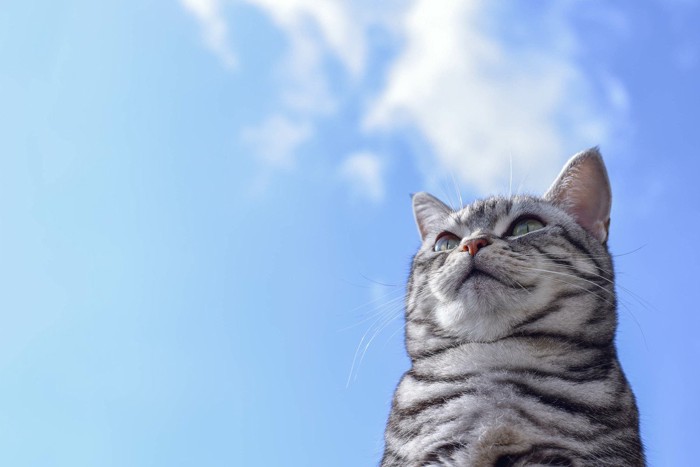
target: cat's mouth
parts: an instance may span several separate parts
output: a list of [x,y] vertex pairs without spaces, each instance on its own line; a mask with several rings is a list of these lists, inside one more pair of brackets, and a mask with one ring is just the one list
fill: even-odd
[[463,284],[469,282],[473,281],[490,280],[502,282],[490,273],[481,269],[477,267],[473,267],[468,271],[463,280]]
[[474,265],[466,274],[462,282],[462,284],[469,282],[473,282],[477,285],[483,282],[496,282],[509,288],[513,286],[511,282],[488,270],[482,267]]
[[483,270],[474,268],[472,271],[467,277],[467,280],[477,278],[486,278],[500,282],[502,281],[491,274]]

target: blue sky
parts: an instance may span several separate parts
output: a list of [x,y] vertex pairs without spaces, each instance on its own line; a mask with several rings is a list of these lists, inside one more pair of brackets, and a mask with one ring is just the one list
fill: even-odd
[[401,298],[411,256],[418,245],[408,194],[425,189],[456,205],[458,186],[465,201],[491,193],[542,192],[571,153],[600,144],[610,173],[614,196],[610,248],[616,256],[620,303],[619,354],[638,399],[650,466],[692,465],[700,408],[695,389],[699,382],[698,249],[700,78],[700,3],[692,0],[600,3],[576,2],[504,3],[428,1],[352,2],[307,0],[27,1],[5,4],[0,13],[0,465],[27,466],[344,466],[377,465],[392,391],[408,363],[402,345]]

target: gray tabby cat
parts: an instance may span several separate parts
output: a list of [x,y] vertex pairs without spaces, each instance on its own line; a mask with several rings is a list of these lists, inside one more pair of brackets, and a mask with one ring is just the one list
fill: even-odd
[[605,167],[597,148],[573,156],[543,198],[524,196],[488,198],[455,212],[426,192],[413,196],[414,214],[423,243],[412,263],[406,298],[406,346],[413,365],[396,388],[386,434],[382,467],[397,466],[643,466],[645,462],[639,432],[638,413],[634,396],[619,364],[614,343],[617,321],[613,266],[606,244],[610,219],[611,191]]

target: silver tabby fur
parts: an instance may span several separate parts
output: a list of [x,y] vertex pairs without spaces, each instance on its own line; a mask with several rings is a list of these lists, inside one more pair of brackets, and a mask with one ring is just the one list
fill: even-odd
[[[543,198],[524,196],[487,198],[455,212],[425,192],[414,196],[414,209],[424,242],[413,260],[406,297],[406,347],[412,363],[396,390],[386,431],[382,467],[437,466],[643,466],[645,462],[639,433],[638,413],[634,397],[620,366],[614,344],[617,321],[613,266],[606,244],[610,197],[606,171],[596,148],[573,157],[549,192]],[[473,255],[461,249],[434,252],[435,237],[447,230],[465,242],[478,236],[490,242]],[[509,225],[524,215],[542,220],[546,227],[518,237],[508,236]],[[605,203],[587,208],[602,219],[586,219],[577,203]]]

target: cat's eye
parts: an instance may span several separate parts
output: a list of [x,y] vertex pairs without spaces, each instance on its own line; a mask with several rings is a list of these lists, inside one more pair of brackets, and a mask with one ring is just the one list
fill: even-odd
[[438,252],[451,250],[455,248],[459,245],[460,239],[455,235],[449,232],[442,232],[438,237],[434,246],[434,251]]
[[540,220],[533,218],[525,218],[516,222],[513,227],[510,233],[511,236],[521,236],[533,231],[541,229],[545,226]]

